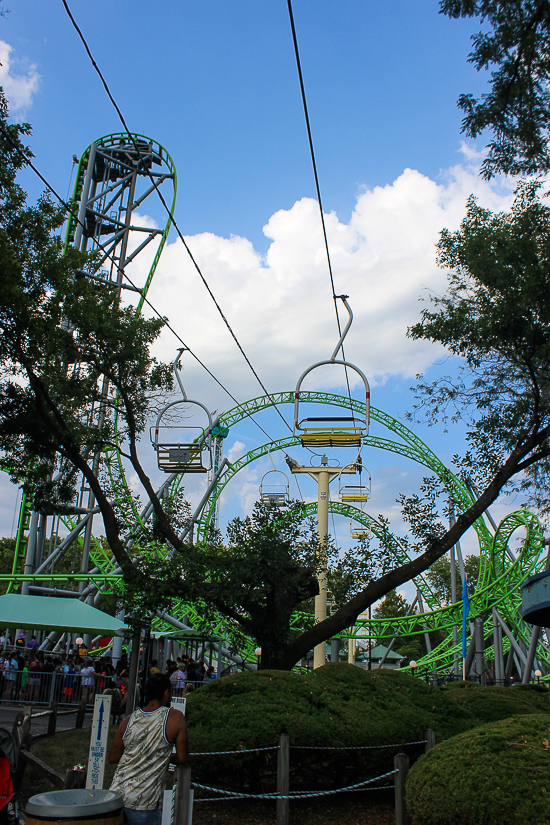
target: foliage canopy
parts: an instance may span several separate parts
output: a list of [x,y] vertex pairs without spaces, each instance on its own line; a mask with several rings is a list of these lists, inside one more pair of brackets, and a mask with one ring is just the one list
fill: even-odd
[[440,0],[440,11],[453,18],[478,16],[484,26],[473,38],[473,48],[468,60],[479,70],[491,70],[490,91],[477,100],[470,94],[461,94],[458,106],[464,111],[463,130],[468,136],[475,138],[488,128],[494,132],[494,138],[489,144],[489,153],[482,166],[483,175],[489,178],[500,172],[514,175],[544,173],[550,169],[550,154],[548,150],[550,119],[550,3],[546,0]]

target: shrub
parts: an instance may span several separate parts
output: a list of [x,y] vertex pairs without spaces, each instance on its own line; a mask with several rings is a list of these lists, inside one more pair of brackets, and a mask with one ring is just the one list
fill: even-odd
[[550,715],[540,713],[514,717],[489,724],[456,736],[442,743],[419,759],[410,771],[407,783],[407,808],[415,825],[516,825],[520,823],[542,825],[550,820]]
[[471,715],[478,724],[487,723],[503,719],[515,714],[526,714],[550,710],[550,694],[546,686],[530,685],[517,685],[512,688],[506,688],[493,686],[485,688],[476,683],[460,681],[444,686],[441,690],[460,707]]
[[[459,708],[442,692],[407,674],[384,669],[368,672],[348,664],[330,664],[307,674],[297,674],[279,671],[262,671],[228,676],[194,692],[188,701],[187,714],[191,752],[230,750],[277,745],[280,733],[289,733],[291,746],[305,745],[322,747],[397,744],[424,739],[426,728],[435,728],[441,735],[448,736],[471,725],[470,715]],[[383,773],[393,768],[393,757],[402,747],[369,751],[321,751],[291,750],[291,788],[338,787]],[[193,773],[199,782],[237,789],[274,790],[276,770],[276,751],[253,755],[193,758]],[[407,749],[413,759],[424,750],[421,745]]]

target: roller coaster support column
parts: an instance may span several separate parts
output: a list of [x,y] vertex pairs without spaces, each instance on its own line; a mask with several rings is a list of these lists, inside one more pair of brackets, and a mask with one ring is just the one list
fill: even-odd
[[[542,627],[535,625],[533,627],[527,659],[522,681],[525,684],[529,684],[531,680],[536,654],[536,649],[541,635]],[[550,549],[547,555],[546,570],[550,569]],[[546,538],[545,545],[550,545],[550,541]]]
[[[318,503],[317,508],[319,551],[319,567],[318,571],[319,595],[315,597],[315,620],[316,624],[326,619],[327,595],[327,571],[326,567],[327,563],[328,520],[329,508],[329,487],[332,480],[342,473],[355,474],[355,467],[348,467],[336,470],[328,467],[328,459],[324,454],[321,459],[321,466],[317,467],[300,466],[293,459],[287,458],[287,463],[293,473],[307,473],[318,483]],[[314,647],[314,669],[320,667],[325,664],[326,654],[326,643],[324,642]]]
[[[480,680],[480,684],[486,685],[485,661],[484,650],[485,646],[484,637],[484,625],[482,617],[476,617],[474,621],[475,653],[476,672]],[[467,674],[465,674],[466,679]]]
[[494,606],[492,610],[493,630],[494,662],[495,676],[496,686],[504,686],[505,682],[504,675],[504,663],[502,645],[502,632],[496,616],[495,615],[495,609]]
[[525,670],[524,670],[522,682],[524,684],[530,684],[535,658],[537,645],[539,640],[542,628],[538,626],[534,626],[532,632]]

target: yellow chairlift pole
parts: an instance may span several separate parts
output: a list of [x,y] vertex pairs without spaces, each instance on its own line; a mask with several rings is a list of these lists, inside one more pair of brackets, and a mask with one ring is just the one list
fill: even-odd
[[[319,544],[319,567],[318,571],[319,593],[315,598],[315,625],[326,618],[327,606],[327,550],[329,503],[329,483],[343,472],[355,475],[355,466],[343,468],[329,468],[327,456],[323,455],[321,459],[321,466],[316,467],[299,465],[291,459],[288,463],[292,473],[307,473],[318,483],[318,498],[317,517]],[[322,642],[314,648],[314,668],[318,668],[325,664],[326,650],[326,643]]]

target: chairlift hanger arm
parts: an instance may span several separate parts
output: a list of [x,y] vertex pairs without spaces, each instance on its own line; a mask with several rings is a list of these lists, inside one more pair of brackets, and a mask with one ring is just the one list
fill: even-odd
[[[197,443],[202,443],[202,441],[206,440],[211,433],[213,425],[211,415],[207,407],[199,401],[192,400],[185,397],[184,401],[191,405],[192,404],[201,407],[208,417],[208,427],[204,429],[204,433],[201,438],[197,439]],[[161,426],[160,422],[163,415],[173,406],[184,403],[180,400],[177,400],[170,403],[160,410],[157,416],[155,427],[157,429]]]
[[[187,400],[187,395],[183,386],[180,374],[180,365],[181,357],[183,353],[188,348],[183,347],[178,349],[176,357],[173,363],[173,367],[175,376],[180,388],[184,400]],[[210,420],[210,414],[208,414]]]
[[353,314],[350,306],[347,300],[349,296],[345,295],[342,295],[334,297],[339,298],[343,301],[345,306],[348,311],[349,315],[348,321],[343,331],[336,347],[331,357],[330,361],[334,362],[339,351],[342,348],[344,340],[351,326],[353,319]]

